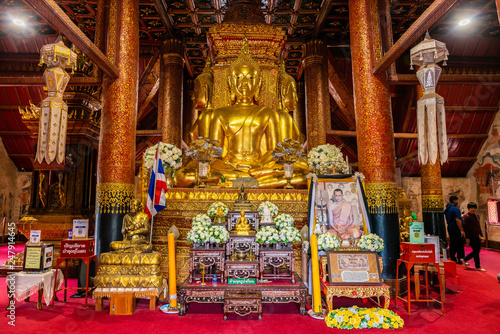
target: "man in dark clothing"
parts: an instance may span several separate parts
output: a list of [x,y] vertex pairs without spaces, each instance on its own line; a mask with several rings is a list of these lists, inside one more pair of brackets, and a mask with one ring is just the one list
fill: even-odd
[[449,199],[450,204],[448,204],[444,212],[446,218],[447,224],[447,228],[450,239],[450,259],[458,263],[466,265],[464,258],[465,257],[464,250],[464,243],[465,233],[463,229],[461,213],[458,207],[458,197],[452,195]]
[[476,213],[477,209],[477,204],[471,201],[467,206],[469,212],[463,217],[463,226],[466,236],[469,240],[469,243],[472,249],[472,252],[466,256],[464,260],[467,261],[474,258],[475,266],[478,271],[486,271],[485,269],[481,268],[479,255],[481,244],[484,240],[481,229],[479,221],[479,215]]

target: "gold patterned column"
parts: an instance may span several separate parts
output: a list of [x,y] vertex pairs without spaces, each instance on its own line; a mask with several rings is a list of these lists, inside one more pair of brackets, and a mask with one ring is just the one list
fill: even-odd
[[181,147],[182,133],[182,108],[183,102],[182,98],[183,86],[184,45],[181,41],[174,39],[170,39],[163,42],[160,69],[159,105],[158,110],[158,125],[162,131],[162,141],[168,143]]
[[304,54],[303,58],[305,83],[307,131],[308,148],[309,150],[316,146],[326,144],[326,134],[327,124],[330,124],[330,101],[328,87],[327,71],[325,72],[326,46],[323,41],[317,40],[308,41],[304,46]]
[[[431,164],[430,160],[425,164],[420,166],[422,203],[422,209],[424,225],[424,233],[439,236],[444,241],[446,241],[446,230],[443,213],[444,207],[444,202],[442,190],[441,167],[439,160],[437,160],[435,164]],[[424,89],[420,86],[416,86],[417,94],[417,100],[421,98],[424,94]]]
[[372,231],[384,239],[385,247],[382,253],[384,265],[383,278],[392,280],[396,278],[396,262],[399,257],[399,228],[396,175],[394,134],[389,90],[386,73],[376,76],[372,73],[374,64],[382,58],[382,52],[377,0],[349,0],[349,9],[353,81],[354,87],[358,154],[360,171],[366,176],[366,195],[371,219]]
[[111,78],[104,74],[103,80],[102,111],[97,173],[96,218],[96,254],[109,251],[109,242],[122,239],[121,228],[123,216],[128,212],[130,200],[134,197],[135,181],[135,142],[138,89],[139,28],[139,0],[110,0],[109,5],[108,36],[107,55],[119,69],[119,77],[115,79]]

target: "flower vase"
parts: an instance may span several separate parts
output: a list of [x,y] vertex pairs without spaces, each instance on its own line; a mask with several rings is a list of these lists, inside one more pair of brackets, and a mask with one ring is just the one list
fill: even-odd
[[293,248],[293,244],[290,242],[289,241],[286,245],[287,250],[288,249],[292,249]]
[[210,247],[210,243],[209,242],[205,242],[204,244],[204,248],[207,249],[211,248]]
[[194,242],[193,248],[197,249],[200,248],[201,248],[201,244],[198,242]]
[[173,178],[175,173],[175,169],[171,167],[165,167],[164,170],[165,174],[166,182],[168,188],[172,188],[174,187],[174,183]]

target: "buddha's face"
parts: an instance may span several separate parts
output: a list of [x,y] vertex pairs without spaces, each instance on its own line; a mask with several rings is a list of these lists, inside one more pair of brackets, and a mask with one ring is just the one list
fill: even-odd
[[238,101],[246,103],[251,102],[252,98],[257,94],[260,87],[260,74],[259,70],[253,67],[246,64],[242,64],[234,67],[231,74],[232,84],[236,99],[237,103]]

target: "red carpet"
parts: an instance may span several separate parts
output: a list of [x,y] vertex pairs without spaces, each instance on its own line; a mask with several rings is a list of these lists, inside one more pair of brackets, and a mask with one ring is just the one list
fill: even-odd
[[[327,333],[339,331],[327,327],[323,321],[299,315],[295,304],[264,304],[263,321],[258,321],[255,315],[242,318],[236,315],[229,315],[228,321],[222,320],[222,304],[191,304],[186,316],[181,317],[148,310],[149,300],[139,300],[135,314],[128,316],[111,316],[107,314],[109,302],[104,300],[105,311],[94,312],[93,308],[83,309],[83,299],[68,299],[68,303],[56,302],[53,309],[45,307],[40,311],[36,310],[36,299],[32,297],[30,302],[16,302],[16,328],[8,325],[7,313],[4,309],[7,303],[5,278],[0,279],[0,304],[3,314],[0,320],[0,333],[7,333],[149,333],[153,332],[180,333],[236,333],[240,334],[251,333]],[[481,251],[482,265],[488,272],[477,272],[473,270],[458,269],[461,281],[463,293],[446,295],[445,314],[441,315],[437,304],[427,307],[425,303],[412,303],[412,315],[407,315],[405,305],[401,304],[395,309],[393,300],[390,308],[403,317],[405,324],[404,328],[396,331],[398,333],[500,333],[500,285],[496,277],[500,270],[500,253],[489,251]],[[344,298],[333,300],[336,307],[353,305],[370,306],[357,300]],[[457,287],[452,279],[448,279],[448,288],[455,291]],[[362,332],[392,332],[392,330],[373,329]],[[93,307],[95,301],[89,298],[89,304]],[[352,330],[348,333],[361,332],[360,330]],[[62,301],[63,292],[58,293]],[[75,293],[69,289],[68,294]]]

